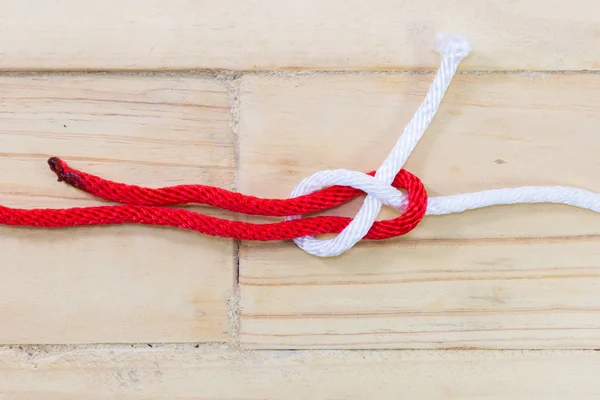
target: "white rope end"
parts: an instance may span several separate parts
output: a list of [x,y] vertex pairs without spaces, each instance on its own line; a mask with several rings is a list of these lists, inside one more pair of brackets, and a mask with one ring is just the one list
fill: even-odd
[[467,56],[471,52],[472,48],[470,41],[465,37],[460,35],[452,34],[437,34],[435,38],[435,51],[442,55],[448,55],[463,58]]

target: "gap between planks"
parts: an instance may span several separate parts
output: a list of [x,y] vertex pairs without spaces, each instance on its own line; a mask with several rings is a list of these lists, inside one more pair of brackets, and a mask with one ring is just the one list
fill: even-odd
[[[490,350],[486,351],[426,350],[303,350],[299,351],[227,349],[221,346],[193,344],[151,345],[23,346],[0,347],[0,393],[11,398],[36,399],[76,399],[80,398],[107,399],[117,398],[128,399],[181,399],[193,397],[200,399],[320,399],[329,398],[362,399],[366,398],[395,399],[404,397],[429,399],[450,398],[495,398],[561,399],[575,397],[579,399],[597,399],[600,388],[597,377],[600,366],[600,355],[594,351],[563,350],[523,351]],[[280,395],[284,387],[285,396]]]
[[[179,70],[173,69],[171,70],[91,70],[84,71],[68,70],[34,71],[12,71],[0,70],[0,77],[55,76],[78,76],[95,75],[118,76],[176,76],[209,78],[216,79],[225,83],[241,79],[246,76],[257,76],[290,78],[315,75],[328,76],[344,75],[351,76],[370,76],[435,75],[438,69],[400,70],[317,70],[307,69],[285,70],[244,70],[240,71],[209,69],[195,70],[185,69]],[[477,70],[465,69],[457,71],[456,75],[486,76],[487,75],[516,76],[565,75],[600,75],[600,70]]]
[[[216,75],[216,80],[220,81],[224,84],[226,88],[230,106],[229,115],[229,125],[232,136],[234,157],[234,175],[233,190],[238,192],[239,184],[240,153],[238,128],[241,114],[241,106],[240,93],[242,76],[238,74]],[[233,292],[227,303],[228,314],[229,344],[234,347],[239,347],[240,341],[239,335],[240,329],[241,310],[240,287],[240,251],[241,241],[234,239],[233,248]],[[235,213],[233,218],[239,221],[239,214]]]

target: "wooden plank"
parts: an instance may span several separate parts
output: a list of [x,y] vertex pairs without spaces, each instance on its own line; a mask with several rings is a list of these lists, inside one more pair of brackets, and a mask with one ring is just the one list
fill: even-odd
[[[600,297],[596,296],[600,278],[600,215],[558,204],[495,207],[450,216],[427,217],[419,227],[404,238],[362,244],[338,258],[323,259],[310,256],[289,243],[243,244],[240,255],[241,313],[241,341],[247,347],[286,348],[320,347],[483,348],[596,348],[600,337]],[[595,130],[600,123],[600,75],[487,75],[461,75],[454,81],[436,119],[406,166],[423,179],[431,196],[524,185],[569,185],[600,192],[597,170],[600,139]],[[302,76],[294,79],[246,77],[242,85],[240,133],[240,191],[263,196],[287,196],[298,181],[320,169],[343,168],[365,171],[374,170],[389,151],[422,99],[432,77],[419,75],[342,76]],[[360,201],[330,213],[352,215]],[[385,209],[380,218],[388,218],[398,213]]]
[[462,66],[471,69],[575,70],[600,68],[600,47],[596,44],[600,33],[596,1],[592,0],[515,0],[499,2],[492,0],[462,0],[458,1],[430,0],[413,1],[381,0],[371,3],[360,0],[295,0],[282,3],[278,0],[220,1],[156,0],[89,1],[73,0],[34,0],[18,2],[2,0],[0,7],[0,70],[203,69],[263,70],[268,69],[343,69],[360,70],[437,68],[438,56],[432,51],[434,35],[439,32],[456,32],[470,37],[476,50]]
[[[122,226],[46,230],[0,227],[0,275],[0,321],[0,343],[57,343],[165,341],[227,341],[227,298],[231,295],[234,279],[233,245],[231,241],[209,238],[190,232],[139,226]],[[61,156],[73,166],[115,180],[156,187],[191,182],[232,186],[234,172],[233,139],[229,129],[229,108],[227,90],[214,80],[197,77],[139,76],[91,75],[7,76],[0,78],[0,172],[0,205],[25,208],[101,205],[98,200],[56,181],[56,176],[47,168],[46,159],[54,155]]]
[[597,378],[600,368],[600,354],[592,351],[512,351],[494,352],[472,351],[307,351],[288,352],[278,351],[243,352],[205,348],[166,348],[69,349],[36,352],[7,350],[0,351],[0,398],[39,399],[155,399],[282,399],[363,399],[367,398],[388,399],[408,398],[431,399],[563,399],[567,398],[596,399],[600,394],[600,383]]

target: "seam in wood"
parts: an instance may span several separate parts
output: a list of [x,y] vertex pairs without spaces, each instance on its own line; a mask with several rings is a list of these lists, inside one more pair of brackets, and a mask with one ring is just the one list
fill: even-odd
[[[241,76],[229,73],[217,75],[216,79],[224,84],[227,90],[230,109],[229,112],[229,125],[232,136],[234,157],[234,165],[233,190],[238,190],[239,186],[239,178],[240,158],[238,128],[239,124],[241,108],[240,99]],[[240,259],[240,241],[234,239],[233,246],[233,292],[228,300],[228,314],[229,344],[233,347],[239,347],[240,316],[241,312],[240,307],[240,298],[239,283],[240,275],[239,271]],[[239,220],[239,215],[235,214],[235,219]]]
[[[185,69],[180,70],[175,69],[171,70],[88,70],[82,71],[72,70],[20,71],[0,70],[0,77],[32,77],[57,76],[72,77],[101,75],[105,76],[144,77],[189,77],[215,79],[225,82],[233,82],[247,76],[294,78],[299,76],[322,75],[376,76],[385,75],[395,76],[414,75],[435,75],[435,69],[402,70],[398,69],[380,70],[360,70],[342,69],[338,70],[300,69],[248,70],[230,70],[208,69],[195,70]],[[554,75],[600,75],[600,70],[486,70],[465,69],[457,71],[457,75],[471,75],[475,76],[488,75],[516,76],[529,75],[535,76]]]
[[426,355],[447,356],[465,351],[472,355],[476,353],[480,355],[501,354],[528,356],[526,355],[536,353],[549,356],[556,354],[589,354],[594,351],[600,351],[600,349],[544,349],[540,348],[522,349],[510,349],[488,348],[472,351],[463,347],[457,348],[444,348],[428,349],[424,348],[406,349],[385,348],[363,349],[305,349],[301,348],[290,350],[263,348],[265,349],[253,349],[249,348],[231,349],[226,344],[220,343],[215,344],[211,343],[104,343],[100,344],[68,344],[34,345],[0,345],[0,352],[7,351],[16,351],[31,361],[49,356],[98,351],[99,350],[121,352],[150,351],[172,350],[190,352],[216,352],[233,356],[244,354],[299,354],[328,354],[332,355],[347,354],[402,354],[408,357]]
[[[187,351],[207,351],[232,350],[226,343],[195,343],[100,343],[70,344],[8,344],[0,345],[0,351],[17,351],[31,360],[49,355],[60,354],[66,354],[72,352],[101,350],[112,351],[159,350],[163,349]],[[235,350],[245,352],[247,350]]]

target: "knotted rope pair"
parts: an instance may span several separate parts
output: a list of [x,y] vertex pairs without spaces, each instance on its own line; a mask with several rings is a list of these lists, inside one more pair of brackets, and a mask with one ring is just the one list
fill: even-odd
[[[109,181],[71,168],[59,158],[49,158],[49,165],[61,181],[97,197],[122,204],[118,205],[61,209],[39,209],[29,210],[0,207],[0,224],[52,228],[92,225],[107,225],[131,223],[168,226],[193,230],[209,235],[245,240],[293,240],[301,248],[311,254],[324,257],[342,254],[363,239],[381,240],[406,234],[416,227],[424,215],[442,215],[495,205],[523,203],[560,203],[600,212],[600,195],[586,190],[566,187],[526,187],[492,190],[466,194],[428,198],[424,186],[418,178],[402,168],[436,114],[444,95],[460,63],[471,50],[469,42],[460,36],[451,35],[437,37],[436,49],[441,55],[440,67],[425,98],[394,147],[377,171],[366,173],[340,169],[317,172],[299,183],[294,189],[289,199],[264,199],[203,185],[183,185],[154,189]],[[248,215],[285,216],[285,221],[265,224],[226,220],[172,207],[190,203],[198,203]],[[302,218],[303,215],[332,208],[354,199],[363,193],[367,195],[361,208],[353,219],[344,217],[324,216]],[[383,204],[404,212],[398,218],[384,221],[375,221]],[[314,235],[339,234],[334,239],[318,240]]]

